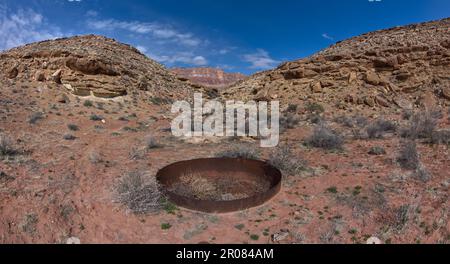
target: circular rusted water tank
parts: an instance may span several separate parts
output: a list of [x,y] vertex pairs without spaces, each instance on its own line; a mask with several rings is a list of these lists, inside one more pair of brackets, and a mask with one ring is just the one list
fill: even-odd
[[[168,199],[178,206],[197,211],[212,213],[225,213],[243,210],[262,205],[273,197],[280,191],[282,176],[279,170],[265,162],[255,160],[228,158],[208,158],[206,159],[198,159],[178,162],[170,165],[160,170],[157,174],[157,179]],[[190,178],[198,177],[205,181],[209,181],[216,183],[225,180],[229,188],[225,186],[231,193],[235,190],[246,193],[245,197],[241,197],[237,199],[201,199],[188,193],[181,193],[173,188],[182,184],[185,175],[194,175]],[[237,182],[240,186],[232,186]],[[252,189],[252,185],[259,186]],[[194,184],[198,185],[195,181],[193,178]]]

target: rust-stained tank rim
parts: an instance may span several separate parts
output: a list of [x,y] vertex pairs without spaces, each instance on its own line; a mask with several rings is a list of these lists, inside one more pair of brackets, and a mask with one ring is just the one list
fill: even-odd
[[[196,159],[177,162],[167,166],[159,170],[156,177],[169,201],[183,208],[209,213],[226,213],[244,210],[262,205],[278,194],[281,189],[282,175],[280,171],[266,162],[257,160],[242,159],[236,158],[206,158],[202,159]],[[265,191],[246,198],[228,201],[222,200],[200,200],[193,197],[183,196],[168,190],[168,187],[175,182],[181,175],[187,171],[192,171],[199,172],[207,170],[226,171],[238,171],[247,173],[264,178],[270,181],[270,188]]]

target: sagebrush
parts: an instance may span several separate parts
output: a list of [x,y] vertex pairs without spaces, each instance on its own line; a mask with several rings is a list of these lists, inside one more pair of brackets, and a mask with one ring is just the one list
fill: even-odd
[[116,186],[116,200],[125,206],[135,214],[145,214],[158,212],[162,207],[163,196],[160,190],[160,187],[155,177],[146,172],[138,171],[134,171],[124,175]]

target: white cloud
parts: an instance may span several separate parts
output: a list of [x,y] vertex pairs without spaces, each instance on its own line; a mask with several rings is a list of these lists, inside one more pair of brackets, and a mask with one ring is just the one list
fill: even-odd
[[89,10],[86,12],[86,16],[91,17],[96,17],[98,16],[98,12],[93,10]]
[[147,53],[147,48],[143,46],[139,45],[135,47],[142,53],[145,54]]
[[154,38],[160,40],[171,41],[175,43],[181,44],[185,46],[196,47],[202,44],[202,40],[201,40],[190,33],[185,33],[173,28],[172,26],[155,22],[150,23],[146,23],[134,21],[129,22],[127,21],[121,21],[113,19],[109,19],[105,20],[89,20],[87,25],[91,28],[98,30],[114,31],[115,30],[124,30],[140,34],[150,34]]
[[164,55],[148,54],[149,57],[161,63],[164,63],[172,65],[172,64],[181,63],[189,65],[200,66],[204,66],[208,64],[208,62],[206,58],[202,56],[194,55],[190,52],[178,52],[173,55]]
[[82,0],[68,0],[68,2],[82,2]]
[[20,9],[15,13],[8,14],[8,9],[4,6],[0,6],[0,50],[10,49],[27,43],[57,38],[63,36],[59,28],[47,24],[43,16],[31,9]]
[[207,60],[202,56],[197,56],[193,58],[192,63],[195,65],[199,66],[203,66],[208,64]]
[[335,39],[327,34],[328,33],[324,33],[323,32],[322,37],[329,40],[333,40]]
[[248,54],[247,54],[243,56],[244,61],[251,63],[250,69],[255,69],[264,69],[262,70],[273,68],[280,62],[270,57],[268,52],[262,49],[258,49],[256,53]]
[[219,50],[219,52],[220,55],[225,55],[229,53],[230,51],[227,49],[223,49]]

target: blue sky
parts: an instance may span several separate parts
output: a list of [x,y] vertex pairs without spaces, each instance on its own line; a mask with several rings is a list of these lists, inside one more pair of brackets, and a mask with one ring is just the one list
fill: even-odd
[[276,67],[280,62],[306,57],[336,42],[365,32],[407,24],[450,17],[450,1],[445,0],[277,0],[146,0],[3,0],[0,3],[0,51],[26,43],[45,39],[84,34],[101,34],[138,47],[145,54],[169,67],[180,66],[185,67],[202,66],[219,67],[231,72],[240,72],[248,74]]

